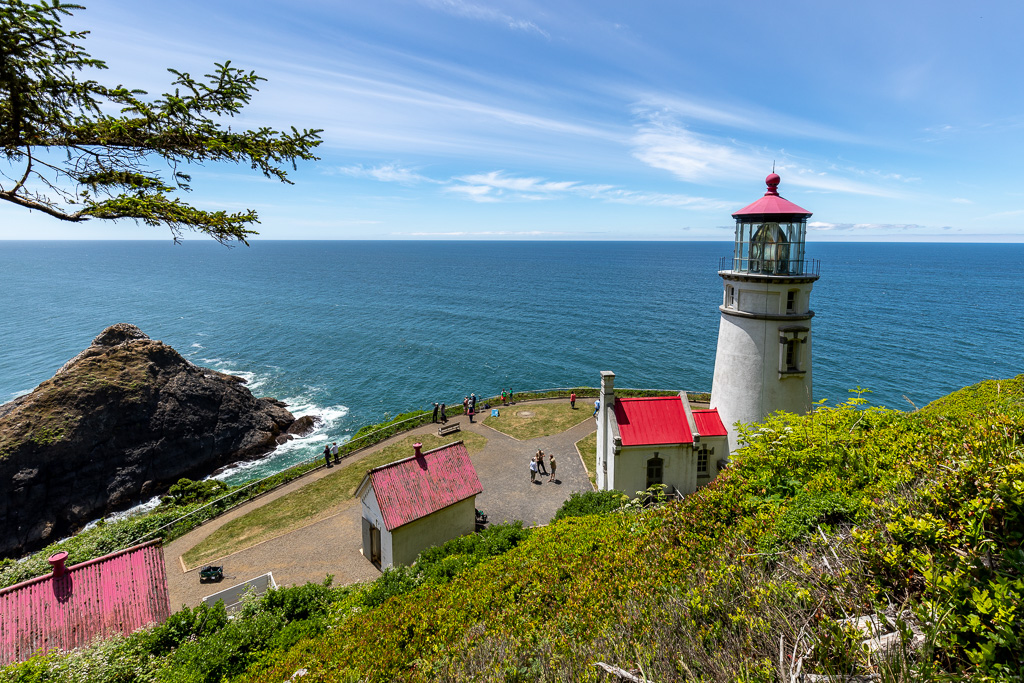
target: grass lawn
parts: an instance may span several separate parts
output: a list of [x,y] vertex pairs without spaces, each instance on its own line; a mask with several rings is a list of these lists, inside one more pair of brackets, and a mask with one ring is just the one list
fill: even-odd
[[462,439],[470,454],[480,451],[488,441],[485,437],[471,432],[461,432],[456,436],[439,437],[433,434],[412,435],[356,462],[338,467],[331,473],[225,524],[183,555],[184,562],[190,569],[207,563],[211,560],[230,554],[297,529],[335,514],[353,498],[356,488],[368,470],[413,455],[413,443],[420,441],[425,451]]
[[524,440],[561,433],[587,419],[591,419],[593,414],[593,403],[578,399],[576,410],[571,410],[568,398],[554,403],[519,403],[513,406],[500,407],[500,416],[494,417],[488,413],[483,423],[492,428],[519,440]]
[[576,442],[576,446],[581,456],[589,478],[596,491],[596,441],[597,437],[595,432]]

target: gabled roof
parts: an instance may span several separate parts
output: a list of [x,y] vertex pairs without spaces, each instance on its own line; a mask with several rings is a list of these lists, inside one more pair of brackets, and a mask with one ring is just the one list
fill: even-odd
[[706,409],[704,410],[693,410],[692,414],[697,427],[697,431],[701,437],[722,436],[726,436],[728,432],[719,415],[717,409]]
[[170,613],[163,553],[156,540],[66,568],[62,576],[54,578],[53,573],[0,590],[0,665],[27,659],[38,651],[73,648],[86,644],[98,636],[107,636],[117,633],[127,634],[145,625],[165,621]]
[[360,496],[368,483],[372,487],[382,514],[385,526],[390,531],[482,492],[482,486],[463,442],[458,442],[369,470],[358,490]]
[[616,398],[614,411],[623,446],[692,443],[693,439],[682,401],[678,396],[670,397]]

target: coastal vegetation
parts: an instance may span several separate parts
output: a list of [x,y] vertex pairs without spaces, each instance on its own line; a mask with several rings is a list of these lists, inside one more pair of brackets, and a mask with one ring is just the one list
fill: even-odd
[[[1012,380],[982,382],[912,413],[868,406],[862,395],[802,417],[779,413],[746,431],[747,444],[717,479],[690,497],[646,507],[634,503],[609,512],[564,518],[534,530],[492,532],[511,535],[500,543],[476,534],[424,553],[415,567],[385,573],[378,581],[344,588],[314,585],[275,591],[247,606],[243,616],[229,622],[209,607],[186,611],[161,626],[75,653],[44,655],[2,671],[0,680],[79,680],[87,669],[91,680],[246,681],[609,680],[596,663],[615,665],[652,681],[699,680],[790,681],[802,675],[876,675],[881,680],[1017,680],[1024,660],[1024,643],[1018,629],[1024,584],[1024,375]],[[868,618],[879,628],[871,638],[857,628],[857,618]]]

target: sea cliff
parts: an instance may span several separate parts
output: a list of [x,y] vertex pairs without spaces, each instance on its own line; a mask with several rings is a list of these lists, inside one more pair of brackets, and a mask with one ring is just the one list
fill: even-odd
[[167,344],[151,339],[134,325],[119,323],[104,330],[88,347],[30,393],[0,407],[0,557],[17,555],[43,546],[64,535],[75,532],[91,520],[160,493],[181,477],[199,478],[231,462],[258,457],[271,450],[292,431],[308,429],[308,418],[297,421],[281,401],[254,397],[241,378],[194,365]]

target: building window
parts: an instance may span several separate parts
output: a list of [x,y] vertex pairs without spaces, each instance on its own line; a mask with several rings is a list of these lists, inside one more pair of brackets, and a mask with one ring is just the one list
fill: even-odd
[[649,489],[654,486],[663,484],[663,460],[656,455],[647,461],[647,471],[646,488]]
[[732,309],[735,305],[735,294],[734,289],[732,285],[726,285],[726,306]]
[[703,444],[697,452],[697,467],[698,477],[704,477],[708,476],[709,449],[707,445]]
[[787,294],[786,313],[790,314],[796,311],[796,300],[797,290],[790,290]]

